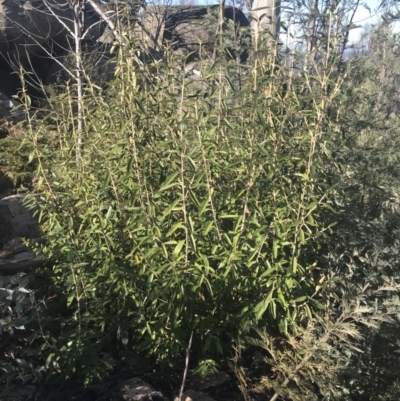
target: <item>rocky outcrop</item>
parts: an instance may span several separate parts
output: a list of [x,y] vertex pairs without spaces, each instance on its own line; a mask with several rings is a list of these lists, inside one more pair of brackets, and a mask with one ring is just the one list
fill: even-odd
[[[68,47],[68,37],[67,32],[63,24],[72,29],[72,11],[68,2],[60,0],[24,0],[20,1],[12,0],[0,0],[0,55],[9,58],[14,61],[26,62],[31,58],[35,56],[42,56],[46,54],[45,50],[52,52],[56,51],[62,47]],[[92,10],[88,9],[85,14],[85,22],[87,28],[98,21],[98,15]],[[93,28],[87,39],[94,39],[100,35],[99,29],[99,25]],[[49,10],[49,6],[53,12],[54,16]]]
[[[212,56],[214,52],[216,40],[216,36],[219,28],[219,5],[213,5],[211,6],[158,6],[148,7],[145,12],[138,16],[138,23],[136,28],[137,36],[151,48],[153,48],[169,42],[177,54],[186,56],[188,62],[206,56]],[[231,38],[231,49],[227,49],[232,57],[236,57],[236,48],[242,48],[238,51],[243,62],[247,57],[246,52],[242,49],[243,37],[249,36],[243,31],[238,36],[239,28],[249,27],[250,23],[246,16],[238,9],[230,6],[224,8],[224,17],[227,22],[231,21],[233,24],[225,23],[224,29]],[[234,43],[234,36],[236,36],[238,43]],[[233,32],[228,32],[230,28]]]
[[[73,29],[72,9],[68,2],[60,0],[0,0],[0,90],[9,95],[14,95],[21,87],[19,75],[14,72],[19,70],[20,63],[28,72],[33,70],[34,74],[24,75],[31,88],[35,86],[31,84],[38,80],[44,82],[49,69],[54,62],[51,57],[58,57],[63,50],[71,48],[72,40],[66,28]],[[94,41],[101,35],[106,25],[100,23],[97,13],[88,6],[85,15],[85,29],[91,27],[85,38],[88,41]],[[49,7],[53,10],[54,15],[49,11]]]
[[138,378],[134,378],[124,382],[113,394],[110,398],[110,401],[164,401],[164,397],[159,391],[155,391],[149,384]]
[[24,120],[24,113],[19,109],[15,109],[18,105],[18,103],[0,91],[0,139],[2,136],[1,132],[2,130],[2,120],[14,123]]
[[29,210],[22,204],[23,200],[23,195],[11,195],[0,200],[0,248],[9,241],[15,238],[24,238],[31,239],[39,237],[39,226],[31,211]]
[[[15,94],[20,86],[19,79],[8,66],[1,62],[1,58],[9,58],[14,62],[19,61],[29,69],[33,68],[36,75],[28,75],[28,81],[36,78],[46,84],[55,83],[58,77],[62,80],[70,78],[51,57],[55,57],[61,62],[73,69],[75,63],[68,58],[68,50],[73,42],[66,27],[71,28],[72,18],[70,3],[59,0],[0,0],[0,73],[2,77],[8,75],[7,79],[0,81],[0,89],[7,94]],[[131,14],[133,33],[139,38],[139,44],[147,48],[143,54],[155,52],[161,58],[163,45],[170,44],[177,57],[182,57],[186,63],[205,58],[212,59],[215,55],[215,45],[219,28],[219,5],[212,6],[150,6],[138,14],[135,8]],[[98,14],[88,5],[85,17],[86,27],[94,26],[86,37],[83,46],[85,54],[90,54],[87,71],[90,76],[107,75],[112,78],[114,66],[108,62],[110,57],[109,50],[115,38],[104,22],[100,23]],[[224,12],[225,23],[224,28],[227,38],[226,56],[243,62],[247,59],[246,42],[250,40],[250,33],[245,28],[250,26],[250,22],[242,12],[234,7],[225,7]],[[46,5],[52,9],[56,16],[51,14]]]
[[[144,50],[141,54],[142,62],[146,63],[147,59],[159,59],[163,57],[163,45],[172,44],[172,50],[177,57],[182,57],[187,65],[196,60],[213,57],[218,29],[218,17],[219,5],[214,6],[149,6],[133,20],[135,29],[132,33],[139,39],[138,44]],[[86,60],[86,69],[92,80],[100,79],[107,80],[114,76],[115,65],[109,60],[113,57],[109,52],[115,40],[114,34],[107,28],[95,43],[87,44],[85,48]],[[235,23],[231,24],[227,23],[225,27],[229,36],[228,28],[235,29],[237,34],[239,29],[249,27],[250,23],[245,15],[239,10],[233,7],[225,7],[225,19]],[[246,61],[247,54],[242,45],[247,32],[242,30],[237,44],[228,49],[228,57],[236,58],[239,54],[241,61]],[[56,83],[58,79],[65,80],[69,78],[61,66],[55,62],[50,69],[46,79],[46,84]],[[74,68],[74,60],[68,52],[64,52],[59,59],[68,69]]]
[[36,256],[22,241],[20,238],[14,238],[6,243],[0,251],[0,275],[9,274],[13,274],[33,270],[37,268],[47,266],[46,261],[40,257]]
[[[110,80],[114,75],[115,67],[115,63],[110,62],[112,55],[110,54],[111,44],[96,42],[98,43],[88,43],[84,45],[84,55],[85,53],[83,67],[90,78],[92,82],[96,82],[97,84],[103,80]],[[58,63],[53,63],[49,69],[44,82],[46,86],[49,85],[67,80],[71,78],[64,68]],[[73,55],[68,51],[63,51],[58,58],[61,63],[71,71],[74,71],[74,65],[75,61]]]

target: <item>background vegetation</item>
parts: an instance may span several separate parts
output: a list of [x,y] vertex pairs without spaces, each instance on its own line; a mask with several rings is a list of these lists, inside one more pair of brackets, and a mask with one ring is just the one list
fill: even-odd
[[[338,6],[318,15],[301,14],[307,47],[285,46],[267,33],[248,46],[249,57],[245,65],[230,56],[233,25],[216,33],[214,53],[199,61],[201,76],[188,77],[184,59],[178,60],[166,45],[163,58],[142,62],[139,45],[128,26],[123,32],[124,43],[115,43],[115,78],[106,83],[72,80],[51,90],[50,107],[43,106],[38,114],[25,102],[27,119],[20,134],[24,137],[17,147],[13,135],[3,141],[20,164],[11,164],[5,156],[3,166],[15,178],[26,159],[35,170],[26,204],[39,208],[37,213],[46,242],[36,249],[53,267],[39,273],[45,284],[34,299],[22,277],[6,285],[14,294],[4,293],[2,364],[4,381],[25,377],[39,381],[76,379],[86,384],[103,379],[112,368],[109,357],[124,348],[151,356],[164,367],[173,367],[182,356],[193,332],[192,359],[201,373],[230,364],[245,399],[294,400],[395,400],[400,394],[396,354],[399,350],[399,249],[400,214],[398,80],[399,37],[386,22],[367,31],[363,39],[344,59],[347,27],[340,18],[344,11]],[[262,357],[255,365],[253,358],[256,349]],[[25,87],[20,99],[29,99]]]

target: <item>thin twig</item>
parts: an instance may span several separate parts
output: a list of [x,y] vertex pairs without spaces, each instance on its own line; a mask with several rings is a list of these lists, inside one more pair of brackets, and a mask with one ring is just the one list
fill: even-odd
[[182,401],[182,398],[185,384],[188,370],[189,364],[189,357],[192,344],[193,335],[193,331],[192,330],[191,335],[189,341],[188,347],[186,353],[185,369],[184,372],[182,383],[179,396],[179,401]]
[[121,46],[123,43],[123,37],[119,34],[115,25],[112,21],[111,17],[107,15],[95,1],[91,0],[87,0],[87,2],[93,9],[98,15],[107,25],[112,32],[115,38],[119,43]]

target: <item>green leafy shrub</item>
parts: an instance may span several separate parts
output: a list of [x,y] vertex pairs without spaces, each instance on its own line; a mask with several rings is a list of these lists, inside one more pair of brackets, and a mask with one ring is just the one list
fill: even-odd
[[[393,400],[399,398],[398,363],[399,341],[398,331],[400,278],[399,273],[399,227],[399,122],[398,116],[399,48],[399,35],[392,33],[386,21],[367,32],[363,40],[340,66],[337,77],[347,76],[328,112],[333,131],[329,148],[333,157],[325,165],[332,175],[332,180],[340,183],[334,202],[336,227],[328,240],[318,251],[320,261],[330,279],[324,297],[327,307],[296,332],[277,337],[271,327],[266,327],[254,338],[238,340],[232,367],[238,378],[244,397],[249,400],[261,393],[263,398],[272,401],[279,399],[290,400]],[[335,42],[335,32],[325,32],[329,16],[317,16],[322,22],[315,28]],[[257,368],[251,358],[254,346],[261,347],[263,359]],[[312,60],[326,60],[319,47],[308,55],[312,67]]]
[[[319,251],[320,261],[331,278],[329,307],[296,333],[291,333],[278,339],[268,327],[256,337],[237,343],[237,354],[232,363],[244,395],[248,400],[260,392],[271,401],[278,399],[297,400],[312,399],[355,400],[393,400],[399,397],[398,363],[399,341],[400,242],[399,195],[398,96],[397,91],[399,75],[398,62],[399,36],[392,33],[386,23],[367,32],[364,39],[346,61],[347,77],[329,112],[339,131],[333,136],[337,139],[331,142],[332,159],[331,172],[341,184],[335,200],[336,224],[333,234]],[[263,348],[263,370],[256,375],[243,362],[250,344]]]
[[[299,323],[311,317],[314,309],[321,308],[326,285],[324,271],[319,268],[317,252],[329,229],[335,183],[325,161],[329,156],[329,136],[332,126],[326,119],[326,112],[341,83],[329,80],[333,69],[322,71],[319,78],[311,77],[307,71],[296,76],[278,65],[278,47],[272,43],[270,56],[253,57],[252,63],[243,70],[233,61],[218,59],[213,64],[205,59],[199,79],[190,80],[171,57],[142,66],[135,60],[135,44],[118,49],[116,77],[104,90],[87,83],[80,118],[76,112],[73,87],[69,87],[54,101],[58,111],[34,123],[27,135],[35,147],[34,157],[39,166],[32,205],[38,203],[40,221],[48,242],[41,249],[42,255],[53,261],[52,280],[66,296],[66,306],[70,311],[63,330],[71,336],[68,340],[55,340],[47,359],[48,364],[57,363],[61,371],[75,360],[69,356],[115,347],[117,341],[138,351],[145,351],[170,364],[184,350],[189,334],[194,331],[194,354],[199,362],[203,358],[220,358],[229,355],[233,339],[255,325],[269,325],[284,333],[297,328]],[[52,136],[56,151],[40,145]],[[79,117],[83,123],[81,132],[77,124]],[[67,377],[78,372],[67,369]]]
[[[241,389],[246,400],[251,400],[255,394],[270,394],[269,401],[274,401],[278,399],[301,401],[305,399],[309,400],[328,399],[338,400],[349,399],[351,383],[357,375],[357,366],[352,365],[353,358],[359,356],[363,351],[361,344],[363,337],[362,331],[365,327],[371,330],[379,328],[382,321],[390,321],[384,310],[378,310],[372,306],[365,306],[365,296],[360,293],[357,298],[352,294],[347,294],[336,308],[331,308],[323,315],[317,316],[304,327],[300,329],[297,335],[290,334],[278,341],[265,330],[256,332],[258,336],[246,339],[246,346],[254,346],[263,351],[263,358],[261,363],[269,367],[269,374],[263,374],[256,382],[254,376],[242,363],[242,355],[246,347],[242,341],[236,345],[236,354],[231,365],[239,380]],[[345,372],[347,376],[347,383],[341,380]]]
[[[24,134],[22,126],[16,126],[4,120],[3,125],[0,121],[0,141],[1,146],[0,155],[0,193],[17,185],[22,185],[29,186],[34,175],[35,169],[35,165],[30,165],[29,154],[33,151],[33,147],[30,143],[24,142]],[[3,132],[2,127],[4,128]]]
[[[267,43],[257,43],[247,66],[225,56],[227,48],[235,49],[234,34],[226,41],[221,30],[216,35],[214,56],[196,61],[197,76],[166,47],[162,61],[155,52],[144,56],[127,29],[123,36],[130,40],[115,50],[116,77],[101,88],[86,75],[81,98],[73,81],[55,88],[49,109],[29,119],[21,146],[23,158],[37,168],[30,204],[36,207],[47,242],[37,250],[54,265],[47,277],[53,284],[59,301],[48,311],[36,308],[38,323],[27,340],[30,346],[18,351],[24,358],[7,359],[15,373],[29,368],[38,377],[44,372],[64,380],[76,376],[87,383],[103,377],[112,366],[105,356],[123,346],[154,356],[158,361],[172,365],[183,352],[190,334],[194,333],[192,354],[200,372],[217,368],[219,361],[228,359],[236,339],[238,353],[232,365],[247,400],[259,393],[275,399],[390,399],[398,392],[397,370],[383,368],[384,355],[397,350],[398,278],[398,120],[396,116],[397,36],[372,36],[368,55],[353,54],[347,62],[340,61],[331,14],[318,28],[331,42],[309,38],[308,52],[285,49],[269,38]],[[245,337],[248,347],[261,346],[264,350],[264,371],[258,376],[239,363]],[[247,339],[251,328],[256,328],[259,338]]]

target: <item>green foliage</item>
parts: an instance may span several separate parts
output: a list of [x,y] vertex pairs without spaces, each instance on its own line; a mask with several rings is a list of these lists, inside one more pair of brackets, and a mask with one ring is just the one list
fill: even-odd
[[342,89],[338,111],[341,122],[341,138],[338,139],[334,157],[343,170],[342,183],[344,197],[336,231],[329,246],[326,260],[334,274],[346,277],[345,291],[356,294],[362,289],[365,296],[364,305],[369,306],[383,305],[382,315],[389,314],[396,320],[383,326],[378,330],[363,330],[363,354],[355,358],[352,363],[360,376],[369,380],[352,380],[347,389],[350,393],[349,400],[364,397],[373,400],[396,399],[395,393],[398,386],[398,369],[390,366],[393,352],[398,352],[398,334],[400,275],[400,245],[399,241],[400,227],[400,204],[399,135],[400,123],[398,111],[399,53],[399,35],[392,33],[385,23],[370,30],[349,59],[349,80]]
[[3,138],[0,132],[0,142],[1,146],[0,151],[0,191],[7,189],[12,185],[22,185],[29,186],[35,172],[35,165],[31,164],[32,160],[29,155],[33,152],[34,148],[32,143],[26,141],[24,134],[23,128],[19,126],[14,126],[8,122],[4,122],[4,136]]
[[[400,189],[398,130],[398,38],[383,26],[369,33],[366,49],[353,53],[345,63],[338,58],[341,26],[330,13],[319,17],[319,37],[309,37],[308,52],[285,49],[269,38],[267,43],[258,42],[246,67],[225,54],[237,45],[231,37],[227,41],[221,28],[217,33],[213,52],[189,67],[166,47],[161,61],[155,52],[144,55],[129,31],[123,32],[126,43],[115,48],[116,77],[101,88],[86,77],[81,100],[74,82],[56,87],[48,111],[29,119],[22,146],[28,146],[28,161],[37,167],[33,190],[26,202],[37,210],[47,242],[37,250],[54,265],[48,273],[59,301],[45,318],[43,309],[36,308],[39,325],[27,340],[37,348],[27,359],[28,366],[34,358],[42,370],[64,379],[78,377],[87,383],[103,377],[112,366],[104,356],[122,347],[144,352],[171,366],[185,350],[190,333],[194,333],[192,356],[200,373],[216,370],[227,359],[237,338],[236,353],[232,365],[247,400],[259,393],[276,399],[385,400],[398,398],[398,369],[385,366],[387,355],[398,352]],[[263,348],[263,370],[258,376],[242,363],[241,354],[255,346]],[[254,339],[247,338],[253,327],[259,335]]]
[[[214,63],[204,60],[199,79],[188,79],[171,57],[142,66],[135,57],[135,43],[118,49],[116,77],[105,90],[87,83],[82,106],[83,132],[78,129],[73,86],[67,86],[62,94],[53,100],[55,112],[30,126],[30,140],[35,146],[35,157],[39,166],[34,194],[29,203],[39,207],[38,215],[48,242],[39,251],[54,263],[51,278],[65,295],[69,318],[65,319],[63,332],[71,338],[54,337],[48,351],[47,364],[55,363],[66,377],[75,374],[88,377],[88,364],[79,373],[77,366],[83,362],[71,357],[118,346],[132,347],[137,351],[145,351],[170,364],[184,351],[189,332],[195,332],[193,350],[197,360],[222,358],[229,355],[233,339],[255,325],[268,325],[284,333],[297,330],[300,323],[312,317],[314,310],[323,309],[327,277],[318,265],[317,252],[330,228],[330,212],[335,184],[325,162],[329,157],[329,134],[332,128],[325,115],[341,83],[330,80],[333,67],[312,78],[306,70],[296,76],[277,64],[278,48],[273,44],[270,56],[256,57],[244,71],[233,61],[218,58]],[[53,137],[52,148],[41,145]],[[81,136],[83,148],[76,144]],[[282,86],[289,89],[282,95]]]
[[347,172],[344,180],[346,191],[351,199],[354,207],[361,208],[360,214],[371,218],[375,218],[392,213],[398,213],[400,209],[399,185],[400,181],[400,150],[399,135],[400,123],[398,114],[400,105],[398,95],[398,88],[400,77],[399,60],[399,35],[391,33],[390,27],[384,24],[369,31],[349,59],[349,78],[344,88],[340,101],[339,114],[342,140],[338,141],[337,160]]
[[332,158],[331,172],[340,182],[338,195],[335,199],[336,222],[334,233],[319,251],[319,259],[331,278],[325,298],[331,296],[328,308],[296,333],[277,338],[268,327],[256,337],[246,341],[247,346],[254,345],[263,348],[263,371],[256,373],[243,363],[246,352],[244,342],[238,342],[232,367],[238,377],[244,397],[251,400],[260,392],[271,401],[278,399],[293,400],[315,399],[344,400],[393,400],[399,397],[398,365],[399,339],[398,331],[400,278],[399,273],[400,248],[399,237],[400,220],[399,209],[399,149],[398,88],[399,72],[398,51],[399,35],[391,33],[388,25],[384,24],[370,31],[346,62],[346,79],[329,111],[329,116],[339,130],[335,135],[336,140],[331,143]]
[[[64,306],[66,301],[61,294],[57,294],[48,281],[36,275],[17,274],[13,276],[0,277],[0,317],[0,333],[1,337],[0,348],[1,355],[0,360],[1,382],[11,382],[16,379],[20,382],[30,381],[39,385],[44,385],[49,378],[56,380],[62,378],[62,381],[72,377],[86,377],[86,383],[103,378],[112,367],[106,354],[99,358],[94,347],[75,340],[76,334],[74,325],[68,324],[74,317],[66,313]],[[87,331],[85,339],[90,343],[92,334]],[[57,344],[64,344],[58,349]]]
[[298,335],[289,335],[279,342],[265,330],[257,332],[257,337],[247,339],[246,343],[261,348],[264,356],[263,361],[272,371],[274,375],[263,375],[257,383],[251,385],[249,378],[253,377],[246,367],[241,366],[240,362],[244,347],[243,343],[238,343],[236,347],[236,355],[231,365],[239,380],[242,392],[247,400],[252,400],[251,394],[264,393],[272,391],[270,401],[278,399],[301,401],[305,399],[314,400],[320,399],[339,400],[347,399],[349,389],[342,385],[341,378],[344,371],[354,378],[352,359],[361,352],[360,343],[362,339],[362,326],[371,329],[378,328],[381,322],[391,320],[382,309],[378,311],[375,307],[363,306],[365,298],[361,293],[357,299],[343,296],[343,301],[338,308],[332,308],[322,316],[317,316],[304,327],[300,329]]

